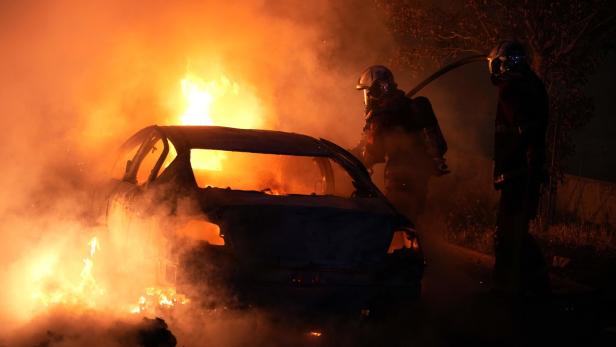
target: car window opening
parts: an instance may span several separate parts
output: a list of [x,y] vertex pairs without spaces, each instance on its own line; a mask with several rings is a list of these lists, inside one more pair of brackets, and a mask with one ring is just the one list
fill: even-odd
[[191,149],[190,157],[191,165],[197,184],[200,188],[213,187],[218,188],[261,192],[270,195],[334,195],[348,197],[353,193],[354,189],[351,179],[347,172],[336,163],[326,158],[318,158],[302,156],[240,152],[200,149]]

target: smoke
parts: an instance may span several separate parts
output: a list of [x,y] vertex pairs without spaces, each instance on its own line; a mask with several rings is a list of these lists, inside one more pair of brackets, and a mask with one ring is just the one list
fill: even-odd
[[[11,345],[31,345],[48,340],[47,345],[89,345],[105,334],[103,345],[132,345],[121,338],[130,329],[112,327],[124,318],[125,306],[114,307],[114,300],[130,301],[135,288],[146,284],[137,274],[126,284],[112,282],[131,259],[107,253],[111,244],[104,236],[97,190],[108,178],[114,150],[134,131],[151,124],[174,124],[181,112],[178,104],[180,81],[188,72],[205,80],[231,79],[247,94],[246,103],[257,104],[264,128],[294,131],[329,138],[347,147],[357,142],[363,124],[361,96],[352,88],[359,71],[390,56],[392,41],[370,5],[347,1],[331,3],[327,1],[301,2],[254,0],[238,2],[200,1],[108,1],[0,2],[0,98],[2,105],[3,144],[0,153],[4,167],[0,181],[1,242],[0,263],[6,270],[0,277],[4,291],[0,303],[0,334],[21,327],[16,336],[33,337]],[[67,312],[50,312],[40,293],[63,293],[67,298],[55,299],[96,311],[79,316],[72,305]],[[225,321],[248,334],[258,318],[243,316]],[[85,260],[93,260],[96,285],[86,283],[82,274]],[[96,255],[88,256],[88,242],[97,235],[102,248]],[[81,300],[86,296],[97,302],[95,306]],[[217,327],[204,337],[211,339]],[[107,293],[97,294],[102,287]]]
[[[180,81],[188,72],[207,81],[224,77],[238,84],[246,103],[258,107],[263,128],[291,131],[327,138],[347,148],[357,144],[363,124],[362,96],[353,88],[359,72],[369,65],[387,62],[394,52],[394,45],[377,10],[369,2],[343,1],[286,1],[260,0],[219,2],[213,1],[48,1],[0,2],[0,87],[2,142],[0,157],[4,166],[0,180],[0,244],[0,264],[6,269],[0,279],[5,294],[0,299],[0,334],[20,326],[17,336],[49,337],[52,345],[86,345],[107,333],[104,345],[131,345],[115,338],[134,328],[114,328],[112,324],[134,327],[134,318],[124,318],[125,307],[113,307],[115,301],[99,299],[97,303],[106,309],[81,316],[72,312],[50,312],[34,295],[39,290],[60,290],[65,283],[80,285],[83,260],[88,258],[88,240],[104,233],[96,191],[109,176],[114,151],[130,134],[150,124],[175,124],[179,118]],[[435,206],[459,187],[461,179],[483,177],[473,173],[465,154],[485,147],[485,133],[469,128],[484,121],[483,114],[491,100],[465,107],[455,91],[466,86],[446,88],[440,85],[426,89],[452,149],[448,158],[455,174],[432,184]],[[278,333],[259,313],[206,316],[201,312],[192,312],[169,323],[173,331],[177,331],[180,342],[192,339],[198,344],[247,345],[256,327],[264,341]],[[93,256],[97,284],[128,302],[147,281],[136,275],[127,286],[112,282],[118,277],[117,262],[131,262],[120,255],[105,256],[110,243],[102,236],[100,255]],[[73,342],[52,340],[56,333],[82,336]],[[413,83],[398,75],[399,84],[407,89]],[[205,326],[204,331],[195,332],[196,326]],[[82,331],[95,331],[90,337]]]
[[[367,25],[361,21],[373,19],[369,8],[347,4],[330,5],[323,1],[308,5],[273,1],[252,1],[222,5],[218,2],[187,1],[170,4],[163,2],[131,3],[90,2],[86,4],[66,2],[14,5],[5,16],[11,19],[4,22],[5,50],[8,54],[3,65],[3,99],[12,101],[7,114],[29,116],[17,127],[33,137],[41,133],[56,137],[54,143],[65,140],[83,150],[96,150],[149,123],[168,123],[178,112],[171,100],[179,88],[179,81],[188,70],[207,80],[218,78],[222,72],[245,88],[255,89],[266,111],[266,126],[318,134],[331,133],[336,137],[350,137],[339,130],[341,124],[352,124],[361,130],[361,105],[359,96],[352,88],[358,71],[388,54],[383,47],[388,38],[378,22]],[[343,51],[343,61],[336,55]]]

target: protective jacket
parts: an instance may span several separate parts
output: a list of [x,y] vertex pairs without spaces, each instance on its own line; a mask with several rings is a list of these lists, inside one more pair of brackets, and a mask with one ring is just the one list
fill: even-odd
[[424,97],[419,97],[412,99],[405,96],[404,92],[396,90],[392,95],[371,106],[368,111],[363,136],[365,146],[363,154],[364,163],[369,167],[376,163],[385,162],[385,176],[388,189],[402,189],[406,183],[436,174],[434,158],[441,158],[447,150],[447,145],[438,126],[438,122],[428,99]]
[[544,172],[545,156],[545,140],[548,118],[548,96],[542,81],[529,69],[520,71],[508,72],[496,83],[498,87],[498,102],[495,123],[495,134],[494,171],[495,187],[500,188],[502,184],[518,177],[527,176],[533,181],[541,180]]
[[511,294],[529,292],[543,295],[549,293],[549,280],[546,264],[539,246],[529,231],[529,221],[536,217],[540,194],[540,187],[544,179],[545,147],[545,138],[548,116],[548,96],[541,80],[528,68],[515,71],[508,71],[498,78],[499,98],[495,123],[494,181],[496,188],[501,190],[495,234],[495,255],[494,278],[495,288]]

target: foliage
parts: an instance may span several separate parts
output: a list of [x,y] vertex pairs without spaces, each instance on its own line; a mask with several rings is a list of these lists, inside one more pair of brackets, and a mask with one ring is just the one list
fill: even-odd
[[[549,254],[558,254],[576,258],[581,256],[584,250],[601,257],[616,257],[616,230],[610,224],[597,224],[585,221],[574,215],[559,215],[558,223],[553,224],[546,230],[540,232],[541,228],[536,222],[531,223],[531,232],[543,245]],[[446,240],[488,254],[492,254],[494,229],[496,221],[497,205],[484,197],[474,196],[461,196],[455,200],[446,217]]]
[[455,200],[453,205],[446,217],[446,237],[448,241],[466,246],[487,253],[491,253],[493,244],[493,235],[497,205],[485,198],[469,196],[462,196]]
[[600,223],[585,220],[573,212],[562,211],[558,211],[554,222],[542,236],[547,244],[552,248],[563,249],[571,249],[588,248],[597,253],[603,253],[608,252],[616,254],[616,228],[608,222]]

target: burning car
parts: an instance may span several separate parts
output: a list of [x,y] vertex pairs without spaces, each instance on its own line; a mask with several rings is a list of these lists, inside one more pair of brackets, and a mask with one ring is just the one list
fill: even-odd
[[[213,126],[149,126],[137,132],[122,146],[114,170],[113,191],[108,201],[107,222],[110,237],[123,247],[117,255],[137,254],[147,265],[139,271],[152,273],[152,280],[181,288],[184,283],[205,283],[207,288],[225,288],[242,301],[254,304],[280,303],[318,308],[367,308],[379,298],[399,296],[410,298],[419,297],[424,260],[418,239],[411,223],[392,206],[371,180],[368,171],[353,155],[330,141],[299,134],[265,130],[252,130]],[[181,251],[188,243],[190,251]]]

